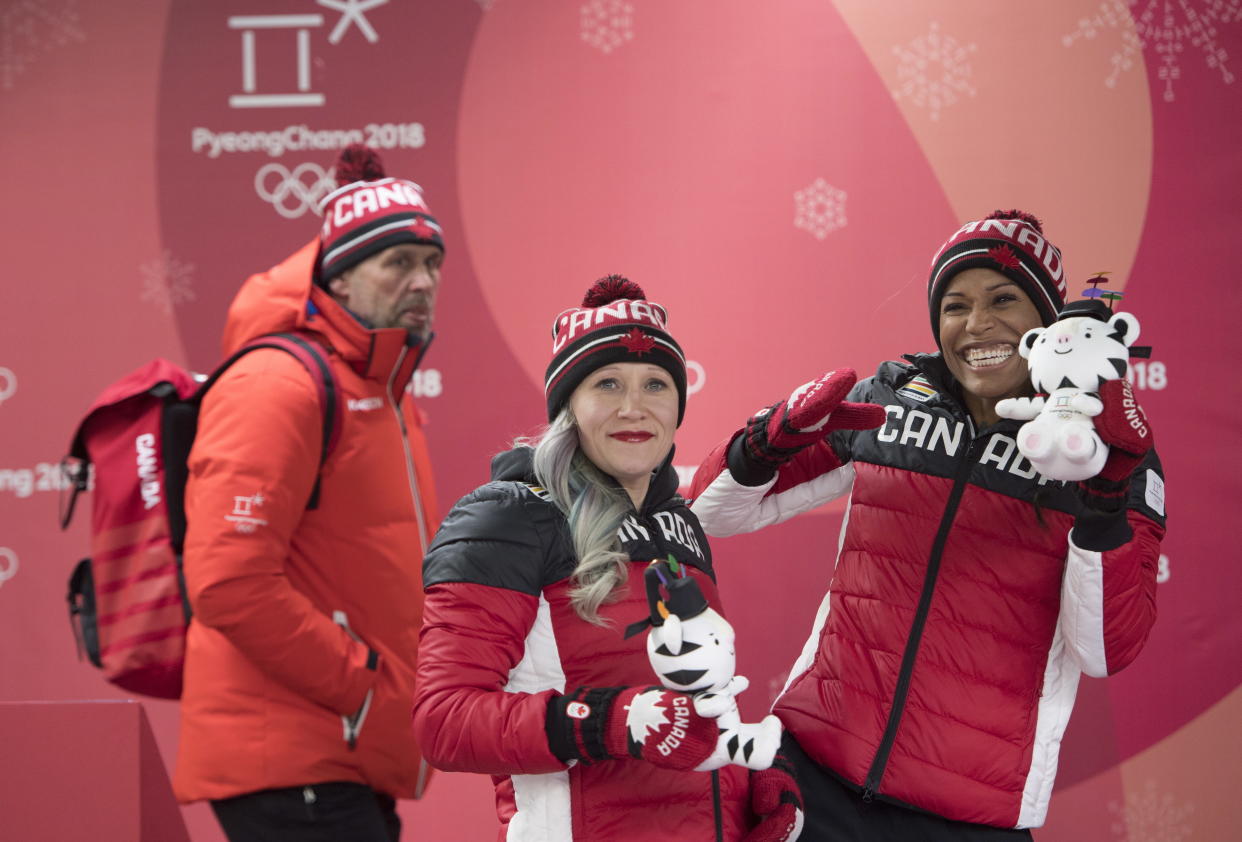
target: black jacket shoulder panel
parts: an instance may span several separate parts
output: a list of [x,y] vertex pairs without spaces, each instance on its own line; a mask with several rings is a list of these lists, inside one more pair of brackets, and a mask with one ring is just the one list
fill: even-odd
[[[921,370],[913,364],[914,357],[908,356],[910,362],[884,361],[878,367],[874,375],[859,380],[844,399],[856,403],[870,403],[885,407],[896,401],[896,391],[918,376]],[[842,463],[847,463],[855,459],[855,444],[862,431],[844,429],[832,432],[827,440]]]
[[[534,482],[530,448],[520,447],[497,455],[492,462],[493,481],[464,496],[445,517],[424,559],[424,588],[447,582],[470,582],[537,595],[546,587],[571,576],[578,562],[565,515]],[[634,561],[644,562],[673,555],[677,560],[698,568],[714,579],[711,551],[700,523],[677,492],[678,480],[669,460],[656,472],[641,511],[632,511],[620,523],[617,535],[622,550]]]
[[554,505],[540,498],[526,483],[499,481],[482,486],[461,499],[445,517],[425,557],[423,567],[424,588],[446,582],[471,582],[538,595],[545,583],[545,564],[559,531],[557,522],[565,520]]

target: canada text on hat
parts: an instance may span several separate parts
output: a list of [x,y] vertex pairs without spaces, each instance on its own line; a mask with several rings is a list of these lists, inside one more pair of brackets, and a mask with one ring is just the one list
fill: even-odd
[[565,344],[585,332],[609,323],[646,323],[662,331],[667,331],[667,316],[661,305],[643,300],[619,299],[592,309],[572,308],[561,313],[554,322],[553,331],[554,338],[553,353],[559,353]]
[[549,421],[554,419],[579,384],[593,371],[606,365],[623,362],[647,363],[664,368],[670,375],[677,390],[679,401],[678,424],[684,415],[686,392],[686,364],[683,352],[667,330],[667,313],[662,306],[647,299],[641,287],[620,275],[610,275],[596,281],[584,296],[581,306],[562,311],[552,324],[553,343],[552,358],[544,375]]
[[329,235],[332,229],[343,227],[356,220],[389,208],[408,207],[428,215],[430,211],[420,191],[420,186],[412,182],[391,178],[386,178],[381,181],[347,185],[332,192],[321,202],[324,208],[331,208],[325,215],[323,236]]
[[960,272],[972,268],[985,268],[1000,272],[1024,290],[1037,310],[1044,325],[1051,324],[1066,299],[1067,285],[1061,254],[1044,236],[1041,222],[1031,214],[1016,209],[995,211],[983,219],[965,223],[943,244],[932,259],[928,288],[928,296],[933,334],[939,342],[940,302],[952,278]]
[[[949,239],[949,243],[970,239],[991,239],[1006,240],[1023,249],[1029,256],[1043,265],[1048,277],[1057,286],[1062,302],[1068,293],[1060,251],[1043,237],[1041,233],[1021,219],[988,219],[967,222]],[[961,250],[954,256],[959,259],[989,253],[989,249],[982,246],[978,248]],[[932,285],[935,285],[940,275],[953,264],[947,261],[932,278]],[[991,251],[990,255],[998,262],[1006,262],[1003,255]],[[1049,298],[1047,303],[1055,310],[1061,304]],[[1042,286],[1042,281],[1027,270],[1032,275],[1031,280]],[[931,263],[934,269],[941,254],[937,254]],[[1016,268],[1016,264],[1008,268]]]
[[328,280],[385,248],[405,242],[433,245],[443,250],[442,229],[431,213],[419,185],[411,181],[385,176],[377,154],[365,146],[355,144],[343,150],[337,164],[337,178],[341,186],[323,199],[320,207],[324,218],[321,232],[320,281]]

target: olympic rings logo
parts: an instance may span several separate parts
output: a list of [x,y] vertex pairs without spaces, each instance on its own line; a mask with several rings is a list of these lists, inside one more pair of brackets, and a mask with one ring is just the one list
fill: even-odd
[[5,581],[14,577],[18,570],[18,557],[12,550],[6,547],[0,547],[0,585],[3,585]]
[[296,219],[305,214],[308,209],[318,213],[317,207],[320,200],[337,186],[334,179],[314,162],[301,163],[291,171],[279,163],[271,162],[258,169],[255,178],[255,189],[259,197],[272,204],[278,213],[288,219]]
[[13,371],[4,367],[0,367],[0,405],[15,394],[17,387],[17,378]]

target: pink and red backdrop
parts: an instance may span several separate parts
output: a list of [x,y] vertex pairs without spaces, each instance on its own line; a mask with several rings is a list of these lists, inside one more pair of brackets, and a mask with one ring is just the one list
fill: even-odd
[[[675,461],[687,469],[749,412],[829,367],[851,365],[868,374],[880,360],[932,347],[923,295],[928,256],[956,224],[1000,206],[1035,210],[1064,254],[1075,294],[1090,274],[1108,270],[1155,353],[1134,372],[1166,466],[1171,514],[1159,581],[1159,621],[1142,657],[1114,679],[1084,681],[1066,742],[1049,822],[1040,841],[1235,839],[1242,822],[1232,783],[1242,777],[1242,576],[1230,522],[1242,467],[1239,380],[1228,360],[1242,296],[1228,257],[1242,230],[1242,94],[1233,57],[1242,47],[1242,0],[1061,0],[1021,5],[968,0],[773,0],[762,5],[714,0],[444,0],[434,3],[315,0],[109,2],[9,0],[0,3],[0,222],[6,253],[0,320],[0,701],[122,697],[77,659],[64,610],[65,577],[87,546],[82,524],[57,532],[58,463],[77,417],[104,384],[155,355],[205,370],[215,363],[224,311],[239,282],[312,238],[335,149],[354,138],[377,146],[392,173],[418,179],[446,230],[448,256],[434,345],[414,387],[429,424],[444,507],[486,478],[488,456],[541,423],[550,320],[604,272],[625,272],[663,304],[691,361],[691,398]],[[831,506],[760,534],[714,542],[723,595],[740,636],[741,669],[753,679],[743,707],[758,715],[782,684],[829,579],[841,507]],[[440,774],[423,802],[402,804],[408,839],[490,839],[495,827],[486,778]],[[177,753],[175,703],[145,704],[168,766]],[[195,842],[220,840],[207,808],[184,809]]]

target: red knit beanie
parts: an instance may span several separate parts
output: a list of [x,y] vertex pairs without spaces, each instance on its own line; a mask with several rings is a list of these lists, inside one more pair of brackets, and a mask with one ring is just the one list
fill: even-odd
[[352,144],[341,151],[335,166],[338,189],[327,195],[320,204],[323,221],[317,281],[323,284],[369,257],[391,246],[406,242],[434,245],[444,250],[441,227],[431,214],[419,185],[411,181],[385,176],[382,162],[376,152],[362,144]]
[[568,401],[576,387],[592,372],[608,364],[619,362],[642,362],[660,366],[668,371],[678,391],[679,403],[678,426],[684,416],[687,383],[685,357],[679,346],[667,331],[667,314],[661,305],[647,300],[644,292],[639,285],[619,275],[610,275],[596,281],[585,295],[581,306],[563,311],[553,322],[553,357],[546,371],[545,388],[549,421],[553,420]]
[[1013,281],[1026,292],[1035,306],[1045,326],[1052,324],[1067,298],[1067,285],[1060,252],[1044,237],[1041,222],[1031,214],[1018,210],[997,210],[983,219],[966,223],[941,246],[932,261],[928,292],[932,329],[939,345],[940,302],[949,283],[957,273],[970,268],[986,268],[996,270]]

